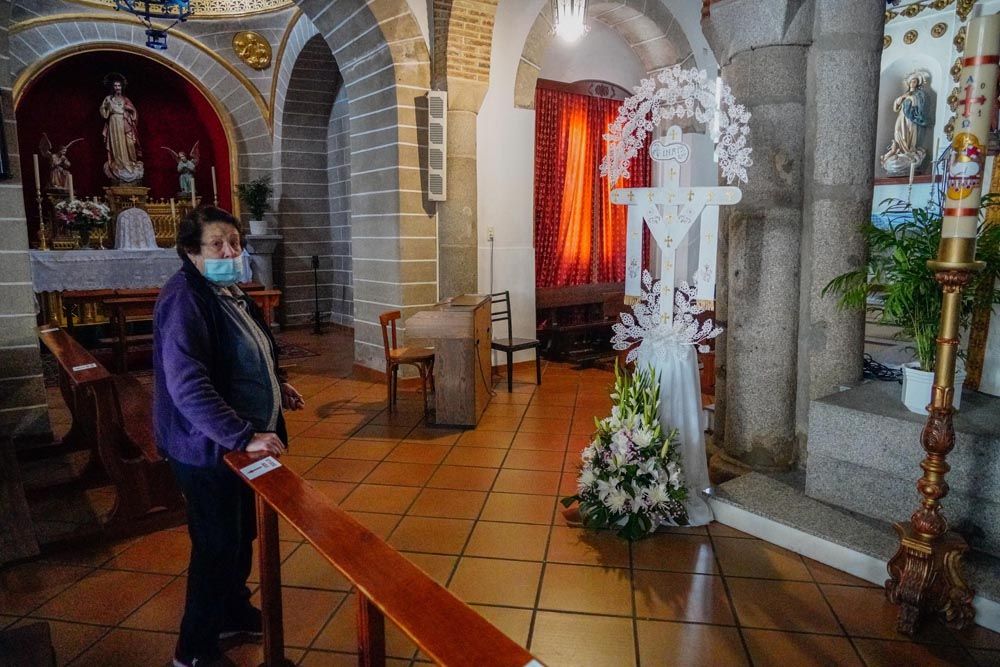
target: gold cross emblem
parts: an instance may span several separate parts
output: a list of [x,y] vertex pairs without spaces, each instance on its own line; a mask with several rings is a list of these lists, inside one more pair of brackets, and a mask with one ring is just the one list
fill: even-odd
[[693,190],[689,190],[687,199],[690,203],[693,199],[694,197],[694,193]]
[[628,196],[628,199],[630,203],[633,203],[634,201],[634,196],[635,198],[634,191],[633,193],[630,189]]
[[678,175],[676,170],[672,166],[670,170],[668,173],[669,177],[672,178],[676,177]]
[[664,241],[666,245],[667,248],[670,248],[672,246],[673,240],[668,234]]

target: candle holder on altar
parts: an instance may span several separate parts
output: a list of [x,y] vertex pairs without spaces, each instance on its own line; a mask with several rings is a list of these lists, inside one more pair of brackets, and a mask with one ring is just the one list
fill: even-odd
[[36,199],[39,213],[38,246],[39,249],[44,251],[49,250],[46,234],[45,216],[44,214],[42,193],[40,189],[36,189]]

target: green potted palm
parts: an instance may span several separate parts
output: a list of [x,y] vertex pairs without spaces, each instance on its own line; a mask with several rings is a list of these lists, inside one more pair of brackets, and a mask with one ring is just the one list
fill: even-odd
[[[930,402],[941,308],[941,290],[926,262],[936,258],[941,235],[942,217],[925,209],[905,209],[897,204],[886,210],[887,226],[883,227],[867,221],[862,227],[869,249],[868,261],[859,268],[836,277],[822,290],[824,296],[830,293],[838,295],[841,308],[867,310],[877,315],[879,323],[899,328],[898,338],[912,342],[915,361],[903,366],[903,403],[912,412],[926,415],[926,407]],[[974,274],[971,282],[963,291],[961,318],[963,328],[967,327],[975,309],[1000,304],[1000,291],[995,286],[1000,274],[1000,225],[986,225],[981,218],[977,244],[977,259],[986,263],[986,269]],[[960,363],[955,380],[954,408],[960,407],[961,386],[966,374]],[[1000,203],[987,196],[983,200],[983,209]]]
[[265,176],[237,185],[237,192],[242,202],[246,205],[250,212],[249,226],[251,235],[261,235],[267,233],[266,224],[263,219],[265,213],[269,207],[268,201],[273,192],[269,176]]

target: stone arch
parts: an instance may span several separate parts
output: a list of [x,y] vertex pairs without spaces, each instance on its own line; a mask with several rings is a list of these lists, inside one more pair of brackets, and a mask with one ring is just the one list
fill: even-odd
[[[619,0],[592,3],[588,7],[588,16],[593,20],[603,23],[617,32],[634,51],[649,74],[671,65],[687,61],[693,53],[688,39],[680,25],[671,13],[660,1],[646,2],[644,9],[638,9],[630,3]],[[534,109],[535,86],[541,70],[542,57],[553,39],[551,7],[546,3],[531,27],[522,52],[515,79],[514,101],[517,108]]]
[[[321,314],[342,325],[352,324],[353,296],[351,244],[349,123],[348,102],[342,79],[330,48],[318,31],[305,29],[292,32],[295,42],[291,56],[282,66],[281,107],[276,110],[275,143],[281,147],[275,154],[275,206],[284,240],[280,274],[285,306],[283,316],[286,323],[306,323],[313,314],[313,292],[316,288]],[[311,259],[314,255],[318,260],[318,282],[314,288]]]
[[[15,103],[27,82],[36,74],[55,62],[74,54],[93,50],[120,49],[152,59],[170,68],[199,88],[222,119],[230,145],[230,172],[234,182],[270,172],[269,157],[271,150],[271,131],[260,102],[254,96],[252,89],[231,76],[232,72],[215,59],[204,55],[207,51],[197,47],[164,52],[154,52],[144,46],[145,37],[137,27],[129,25],[127,29],[108,21],[90,21],[62,22],[33,23],[20,31],[15,26],[10,35],[10,59]],[[45,45],[40,53],[39,45]]]
[[402,310],[404,317],[437,301],[437,231],[433,211],[425,198],[421,166],[426,143],[421,111],[430,83],[430,60],[423,36],[405,0],[386,0],[372,4],[359,0],[296,0],[299,6],[328,44],[342,77],[349,110],[351,170],[350,185],[355,346],[355,362],[373,368],[383,368],[384,360],[378,314],[387,310]]

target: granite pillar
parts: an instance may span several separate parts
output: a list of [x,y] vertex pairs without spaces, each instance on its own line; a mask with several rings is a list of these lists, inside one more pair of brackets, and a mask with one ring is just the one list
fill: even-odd
[[821,297],[821,290],[837,275],[860,267],[868,250],[859,226],[870,216],[874,170],[879,80],[884,14],[884,7],[868,0],[815,0],[813,40],[807,64],[803,228],[801,263],[796,431],[803,442],[808,431],[809,401],[829,394],[861,378],[864,341],[864,312],[839,310],[835,296]]
[[278,244],[283,237],[276,234],[264,234],[260,235],[250,235],[246,236],[247,250],[250,255],[250,261],[254,280],[263,284],[266,289],[274,289],[273,266],[273,256]]
[[812,4],[771,0],[740,0],[712,6],[711,18],[703,22],[704,30],[736,99],[751,111],[751,140],[754,151],[742,202],[725,214],[726,237],[722,247],[726,253],[720,264],[722,318],[727,324],[725,339],[717,355],[717,393],[724,393],[721,417],[725,458],[760,469],[784,469],[795,462],[796,351],[798,346],[799,260],[802,225],[803,169],[806,105],[806,64],[812,29]]
[[484,82],[448,78],[447,84],[448,94],[447,176],[447,200],[438,203],[439,297],[445,298],[466,293],[476,293],[478,286],[477,175],[476,122],[488,85]]

